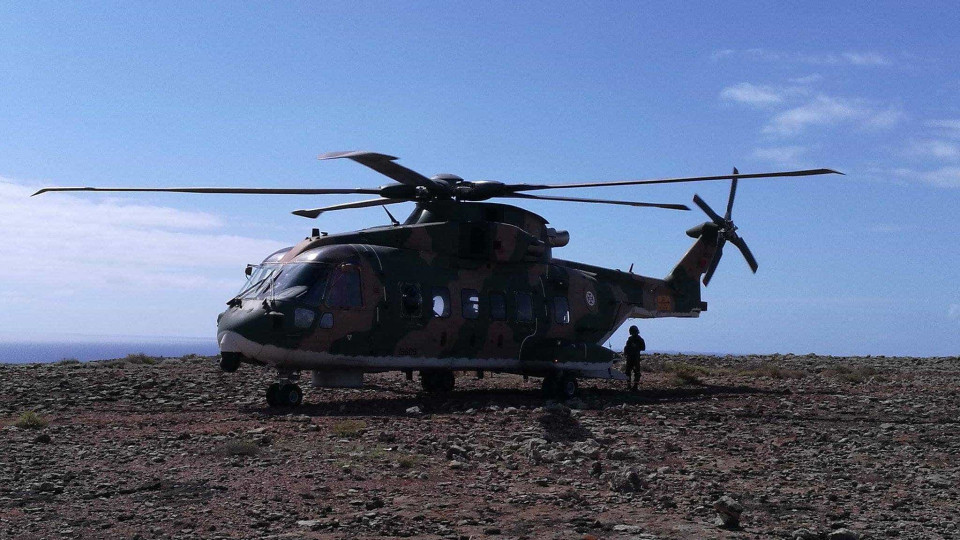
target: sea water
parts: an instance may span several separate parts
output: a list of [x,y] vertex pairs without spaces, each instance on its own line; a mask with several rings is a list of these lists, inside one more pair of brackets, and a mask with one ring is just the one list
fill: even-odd
[[105,338],[101,341],[92,340],[74,341],[38,341],[32,342],[0,341],[0,363],[34,363],[55,362],[65,359],[74,359],[82,361],[122,358],[128,355],[141,353],[151,356],[178,357],[190,354],[209,355],[219,354],[216,339],[212,338],[168,338],[160,339],[154,338],[128,339]]

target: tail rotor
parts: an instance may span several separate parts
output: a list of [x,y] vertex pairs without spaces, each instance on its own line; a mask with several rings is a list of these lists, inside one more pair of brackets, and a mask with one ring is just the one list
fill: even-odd
[[718,214],[701,198],[695,194],[693,199],[694,203],[703,210],[714,223],[719,227],[716,250],[713,258],[710,262],[703,280],[705,286],[709,284],[722,256],[723,245],[728,241],[735,245],[741,253],[752,271],[756,273],[758,265],[752,253],[743,239],[737,233],[737,228],[732,219],[732,209],[735,197],[739,175],[738,169],[734,168],[732,178],[730,191],[724,216]]

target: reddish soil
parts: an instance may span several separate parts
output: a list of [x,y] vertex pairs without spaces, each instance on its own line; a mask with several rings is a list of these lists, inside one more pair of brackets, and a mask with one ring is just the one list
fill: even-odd
[[[584,381],[581,398],[562,405],[542,401],[538,380],[505,375],[458,376],[456,391],[444,397],[421,395],[418,382],[393,373],[368,377],[368,389],[354,390],[305,389],[305,404],[294,410],[267,409],[263,394],[272,374],[246,365],[234,374],[220,373],[211,358],[168,359],[154,364],[133,360],[78,364],[0,365],[0,538],[381,538],[803,538],[808,528],[811,538],[960,538],[960,429],[960,358],[835,358],[808,356],[692,357],[650,355],[642,391],[630,394],[611,381]],[[726,494],[744,506],[739,529],[717,527],[713,503]],[[48,426],[15,427],[24,411],[35,411]]]

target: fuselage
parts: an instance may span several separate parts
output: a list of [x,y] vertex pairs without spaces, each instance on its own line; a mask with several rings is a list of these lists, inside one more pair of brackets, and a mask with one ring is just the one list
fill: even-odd
[[[516,224],[500,222],[430,220],[331,236],[318,234],[271,256],[253,268],[247,284],[218,319],[218,339],[222,351],[242,354],[247,361],[293,370],[358,370],[471,369],[538,374],[550,369],[568,369],[589,377],[608,370],[614,353],[601,345],[628,317],[696,316],[700,309],[698,294],[694,305],[678,309],[672,285],[662,280],[552,258],[550,231],[540,217],[525,212]],[[467,208],[508,208],[503,205],[475,204]]]

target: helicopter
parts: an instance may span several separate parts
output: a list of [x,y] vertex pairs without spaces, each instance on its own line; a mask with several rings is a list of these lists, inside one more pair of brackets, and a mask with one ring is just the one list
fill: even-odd
[[[149,188],[50,187],[34,193],[73,191],[151,192],[219,194],[376,195],[369,199],[292,212],[311,219],[328,212],[382,205],[392,224],[335,234],[312,229],[310,236],[245,268],[246,282],[216,319],[220,370],[234,373],[243,363],[275,368],[278,379],[267,387],[266,400],[270,407],[294,407],[302,403],[303,393],[298,383],[302,371],[310,371],[313,388],[360,388],[367,373],[400,371],[411,381],[415,371],[426,394],[453,391],[456,372],[508,373],[542,378],[543,393],[550,398],[568,399],[578,394],[578,379],[627,379],[614,365],[615,352],[602,344],[629,318],[696,317],[708,309],[699,284],[709,285],[728,241],[739,250],[754,274],[759,266],[731,217],[739,179],[793,177],[843,173],[826,168],[741,175],[737,169],[726,175],[564,184],[511,184],[488,180],[472,181],[448,173],[428,177],[399,164],[394,156],[362,150],[321,154],[319,160],[349,159],[394,180],[378,188],[235,188],[213,187]],[[720,215],[696,194],[692,200],[710,219],[686,231],[695,242],[664,279],[653,277],[553,257],[553,250],[569,244],[570,233],[550,227],[547,219],[517,206],[489,201],[493,199],[540,200],[641,207],[688,211],[688,205],[539,195],[530,191],[731,180],[725,213]],[[413,212],[401,224],[385,207],[404,202],[415,202]]]

